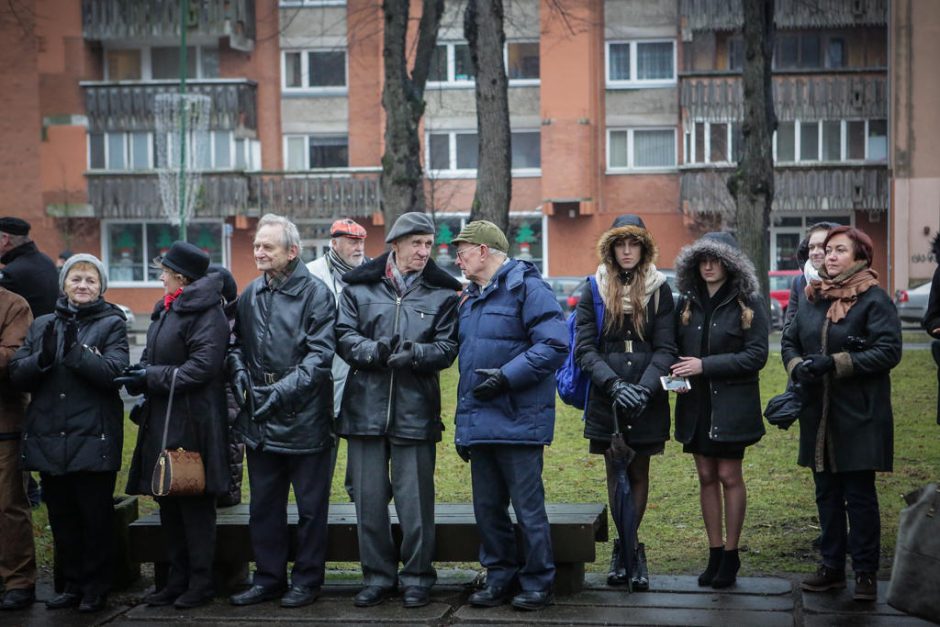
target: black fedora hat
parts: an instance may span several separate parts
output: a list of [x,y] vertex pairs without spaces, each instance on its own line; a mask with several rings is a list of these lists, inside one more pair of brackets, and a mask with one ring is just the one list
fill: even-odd
[[190,243],[177,240],[166,254],[153,259],[154,265],[168,268],[182,275],[191,280],[199,279],[206,274],[210,260],[208,254],[201,249]]

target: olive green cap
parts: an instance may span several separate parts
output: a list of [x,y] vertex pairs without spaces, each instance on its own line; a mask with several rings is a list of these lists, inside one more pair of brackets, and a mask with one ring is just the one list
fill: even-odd
[[450,244],[455,245],[461,242],[479,245],[485,245],[492,249],[508,254],[509,250],[509,243],[505,235],[499,227],[490,221],[482,220],[478,220],[467,223],[460,232],[457,237],[452,240]]

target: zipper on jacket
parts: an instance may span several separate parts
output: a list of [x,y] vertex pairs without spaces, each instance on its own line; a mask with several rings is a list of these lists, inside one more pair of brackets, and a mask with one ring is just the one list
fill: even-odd
[[[711,410],[709,435],[709,439],[714,440],[713,435],[716,431],[714,425],[714,404],[710,397]],[[718,310],[734,300],[733,296],[727,299],[714,308],[712,314],[712,320],[714,320],[714,315]],[[708,341],[706,347],[709,355],[711,355],[711,343],[712,335],[710,330],[708,330]],[[709,381],[709,391],[713,397],[714,396],[714,392],[711,381]]]
[[[390,374],[388,400],[385,433],[387,433],[390,427],[391,418],[392,402],[395,380],[395,370],[391,369]],[[399,317],[402,300],[402,296],[396,296],[396,308],[393,327],[393,335],[398,332]]]

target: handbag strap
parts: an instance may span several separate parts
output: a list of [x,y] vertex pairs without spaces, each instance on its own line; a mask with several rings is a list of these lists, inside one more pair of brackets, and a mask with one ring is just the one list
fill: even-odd
[[178,368],[174,368],[171,377],[171,381],[168,401],[167,406],[161,446],[160,449],[162,451],[166,449],[168,434],[168,429],[175,389],[175,383],[178,371]]

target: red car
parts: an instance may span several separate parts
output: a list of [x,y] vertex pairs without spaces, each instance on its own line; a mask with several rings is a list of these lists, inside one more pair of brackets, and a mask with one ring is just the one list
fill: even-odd
[[802,273],[798,270],[779,270],[768,272],[770,293],[771,297],[778,301],[784,314],[788,304],[791,285],[795,277]]

